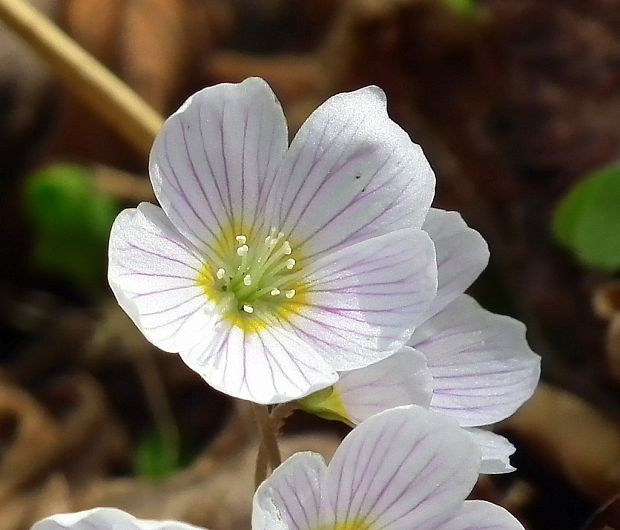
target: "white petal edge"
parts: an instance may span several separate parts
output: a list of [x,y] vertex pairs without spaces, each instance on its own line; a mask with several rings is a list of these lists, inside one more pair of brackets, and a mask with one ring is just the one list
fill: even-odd
[[293,455],[277,468],[269,478],[260,485],[254,496],[252,518],[252,530],[316,530],[321,527],[319,523],[321,498],[321,491],[327,467],[322,457],[316,453],[304,452]]
[[436,530],[525,530],[520,522],[505,509],[489,502],[476,500],[474,501],[466,501],[462,510],[451,520],[437,527]]
[[513,472],[517,469],[510,464],[510,456],[515,453],[516,448],[504,437],[483,429],[471,428],[466,429],[479,445],[481,450],[481,456],[482,460],[480,473],[485,474],[500,474]]
[[540,358],[527,345],[525,325],[515,319],[484,310],[477,302],[467,295],[461,295],[440,312],[415,330],[408,344],[424,354],[434,379],[434,390],[430,409],[454,417],[462,426],[469,427],[487,425],[501,420],[512,414],[532,395],[540,377]]
[[458,511],[477,479],[480,465],[480,451],[472,438],[449,419],[416,406],[394,408],[373,416],[354,429],[344,440],[328,466],[324,492],[325,505],[322,511],[322,520],[325,527],[356,521],[385,530],[409,530],[413,528],[431,528],[451,517]]
[[264,324],[259,324],[256,329],[242,329],[223,319],[219,320],[210,339],[190,349],[180,352],[183,361],[201,376],[211,386],[231,396],[263,404],[271,404],[292,401],[332,385],[337,379],[337,373],[310,345],[296,334],[296,330],[287,328],[285,323],[264,314]]
[[74,513],[58,514],[44,519],[36,523],[31,530],[116,530],[120,528],[124,530],[206,530],[196,526],[176,521],[160,521],[139,519],[121,510],[113,508],[96,508]]
[[424,222],[422,229],[426,231],[432,239],[436,249],[438,269],[438,288],[437,295],[426,314],[426,318],[432,317],[444,308],[467,289],[487,266],[489,259],[489,251],[487,243],[477,231],[467,226],[461,215],[457,212],[431,208]]
[[141,203],[138,208],[125,210],[118,215],[111,229],[109,249],[108,281],[120,305],[149,341],[164,351],[179,352],[205,340],[212,331],[213,305],[206,296],[199,282],[202,264],[191,244],[178,233],[160,208],[148,203]]
[[338,382],[334,386],[348,418],[353,424],[358,424],[375,414],[394,407],[413,404],[428,408],[432,397],[432,377],[428,369],[424,355],[410,347],[405,346],[400,351],[384,360],[361,369],[340,373]]
[[388,117],[385,93],[380,88],[372,86],[352,92],[335,95],[322,104],[304,123],[295,137],[276,178],[276,182],[269,203],[274,216],[273,224],[306,249],[306,254],[313,259],[361,241],[400,229],[421,227],[433,197],[435,181],[434,174],[419,145],[413,143],[407,133]]
[[367,240],[324,257],[308,265],[308,271],[304,281],[304,303],[289,320],[300,336],[304,336],[334,369],[340,371],[357,369],[379,361],[398,351],[409,337],[420,317],[433,299],[436,288],[436,271],[434,246],[424,231],[404,229]]
[[175,114],[168,118],[155,141],[150,155],[149,170],[156,197],[176,228],[206,254],[216,257],[219,247],[213,242],[225,234],[230,238],[247,230],[268,231],[270,226],[262,227],[266,198],[272,188],[276,172],[288,148],[288,135],[286,122],[280,104],[268,84],[260,78],[250,78],[238,84],[225,83],[206,88],[192,95]]

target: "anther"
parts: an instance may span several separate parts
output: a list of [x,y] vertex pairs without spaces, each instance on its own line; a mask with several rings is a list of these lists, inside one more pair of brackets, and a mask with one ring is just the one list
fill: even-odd
[[289,289],[291,290],[287,290],[285,293],[286,298],[290,299],[294,297],[296,293],[296,290],[294,289]]
[[250,305],[244,304],[243,306],[243,310],[249,314],[251,314],[254,312],[254,308]]
[[248,286],[252,285],[252,280],[251,275],[247,274],[243,279],[243,281],[244,285]]
[[289,258],[286,262],[286,268],[289,270],[293,269],[294,265],[295,267],[296,262],[294,258]]
[[241,245],[243,245],[246,243],[247,239],[245,235],[237,235],[236,237],[236,241]]
[[282,244],[283,251],[285,255],[290,255],[292,251],[292,249],[289,242],[288,241],[284,241],[283,246]]
[[279,289],[275,288],[271,290],[270,293],[273,296],[277,296],[282,292]]
[[245,245],[240,246],[236,251],[238,256],[244,256],[248,254],[249,248],[248,246],[244,244]]
[[226,272],[224,268],[219,268],[216,272],[216,277],[220,280],[224,279]]

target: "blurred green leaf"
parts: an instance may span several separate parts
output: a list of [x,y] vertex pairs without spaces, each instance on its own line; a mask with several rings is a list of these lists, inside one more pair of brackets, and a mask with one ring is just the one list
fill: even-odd
[[173,446],[169,438],[161,436],[159,433],[151,433],[142,440],[136,448],[134,456],[134,468],[136,475],[156,481],[161,480],[169,476],[180,467],[178,452]]
[[29,178],[25,192],[25,206],[34,231],[35,245],[34,260],[37,267],[44,271],[58,276],[80,287],[91,288],[101,284],[105,277],[107,245],[110,228],[120,208],[111,198],[97,190],[93,185],[89,169],[83,166],[67,164],[56,164],[43,169],[35,173]]
[[620,167],[613,167],[598,171],[577,184],[559,204],[555,212],[553,222],[553,233],[558,242],[572,251],[582,263],[589,267],[611,272],[620,270]]
[[442,0],[448,7],[457,13],[464,16],[473,17],[478,16],[480,11],[478,5],[477,0]]

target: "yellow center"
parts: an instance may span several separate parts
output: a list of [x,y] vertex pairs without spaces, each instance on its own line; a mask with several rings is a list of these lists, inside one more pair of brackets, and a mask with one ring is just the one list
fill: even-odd
[[372,530],[370,524],[363,519],[355,519],[336,523],[328,527],[321,527],[316,530]]
[[224,236],[215,244],[222,258],[215,264],[205,264],[198,280],[206,295],[212,300],[222,307],[225,317],[235,325],[247,331],[258,331],[266,325],[266,321],[284,318],[304,301],[303,284],[301,280],[301,270],[290,242],[276,228],[272,228],[267,235],[254,236],[247,232]]

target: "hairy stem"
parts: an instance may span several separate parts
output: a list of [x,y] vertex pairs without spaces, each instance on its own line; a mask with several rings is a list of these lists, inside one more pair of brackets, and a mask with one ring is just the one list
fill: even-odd
[[281,457],[279,447],[277,441],[277,434],[272,419],[266,406],[257,404],[253,404],[254,415],[260,430],[261,436],[261,440],[258,451],[255,478],[256,487],[267,477],[267,471],[269,467],[273,472],[273,470],[281,464]]

